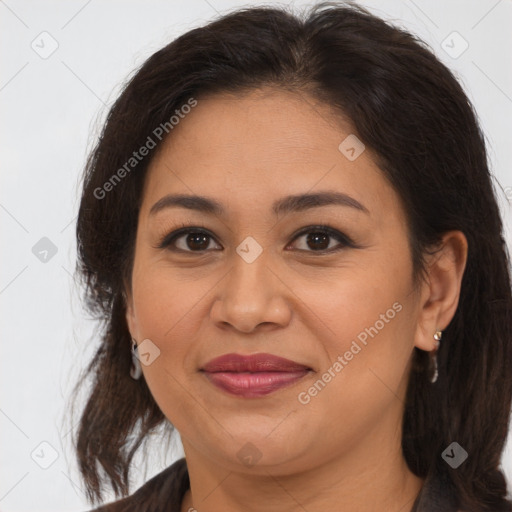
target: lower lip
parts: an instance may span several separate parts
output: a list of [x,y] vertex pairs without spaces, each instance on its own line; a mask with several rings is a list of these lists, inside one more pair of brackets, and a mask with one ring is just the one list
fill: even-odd
[[287,372],[259,372],[255,373],[243,372],[239,373],[233,372],[218,372],[212,373],[208,372],[204,372],[210,382],[219,388],[231,394],[248,398],[264,396],[277,390],[291,385],[301,379],[310,372],[308,369],[303,371]]

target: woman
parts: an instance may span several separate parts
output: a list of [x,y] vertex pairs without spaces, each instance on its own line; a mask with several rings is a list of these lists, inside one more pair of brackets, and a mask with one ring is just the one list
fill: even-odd
[[[78,220],[79,272],[85,282],[87,304],[105,323],[104,335],[86,374],[94,379],[76,438],[78,459],[91,503],[100,502],[107,481],[121,500],[95,509],[101,511],[335,510],[382,511],[512,511],[500,462],[507,433],[512,393],[511,356],[512,304],[508,257],[482,135],[471,105],[455,78],[420,41],[354,5],[320,4],[304,20],[279,9],[253,8],[238,11],[183,35],[150,57],[127,85],[110,112],[101,137],[88,162]],[[133,455],[149,435],[159,427],[178,431],[186,455],[129,496],[128,475]]]

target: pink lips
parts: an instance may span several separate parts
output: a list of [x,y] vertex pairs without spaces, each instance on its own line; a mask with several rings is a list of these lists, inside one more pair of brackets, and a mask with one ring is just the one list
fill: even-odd
[[293,361],[269,354],[263,353],[245,356],[233,353],[221,356],[212,360],[205,365],[201,369],[212,384],[232,394],[245,397],[257,397],[266,395],[276,390],[290,385],[303,377],[311,371],[309,367]]

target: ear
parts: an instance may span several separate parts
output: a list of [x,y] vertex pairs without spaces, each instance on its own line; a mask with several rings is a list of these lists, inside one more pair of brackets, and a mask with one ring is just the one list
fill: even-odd
[[136,318],[134,308],[133,300],[133,296],[130,287],[125,284],[123,296],[124,294],[126,309],[125,317],[127,322],[128,329],[132,338],[138,339],[138,331]]
[[435,341],[433,337],[437,330],[444,330],[449,324],[454,316],[459,302],[461,283],[467,260],[468,244],[465,235],[460,231],[451,231],[444,234],[439,249],[432,255],[428,256],[425,280],[421,282],[421,287],[418,322],[415,334],[414,345],[420,349],[430,351],[435,349]]

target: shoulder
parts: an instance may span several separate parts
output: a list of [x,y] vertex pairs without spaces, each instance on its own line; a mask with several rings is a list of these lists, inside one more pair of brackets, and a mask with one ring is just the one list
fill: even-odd
[[162,510],[163,504],[168,512],[179,512],[181,508],[181,504],[183,496],[190,485],[185,458],[181,458],[170,466],[149,480],[133,494],[120,500],[102,506],[88,512],[150,512]]

